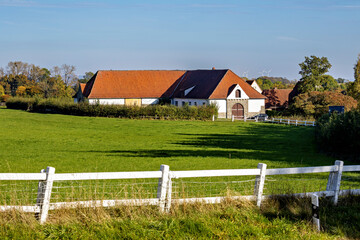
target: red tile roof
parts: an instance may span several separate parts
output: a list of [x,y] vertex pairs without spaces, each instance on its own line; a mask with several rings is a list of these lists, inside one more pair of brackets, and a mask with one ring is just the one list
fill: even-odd
[[84,93],[84,88],[85,90],[86,83],[80,83],[80,88],[82,93]]
[[[242,79],[230,70],[195,70],[183,71],[177,70],[173,71],[165,70],[115,71],[98,71],[89,81],[86,85],[83,91],[84,95],[89,98],[149,98],[170,97],[183,98],[206,99],[225,99],[229,94],[230,88],[237,84],[241,87],[250,98],[267,98],[255,90]],[[194,87],[185,97],[184,91]]]
[[268,89],[270,90],[265,90],[261,93],[267,97],[267,98],[265,102],[265,106],[266,108],[277,107],[287,107],[289,103],[289,95],[293,89]]
[[225,75],[219,84],[213,92],[210,97],[210,99],[222,99],[227,97],[229,88],[234,84],[238,84],[242,89],[248,96],[250,98],[261,99],[265,99],[266,97],[261,94],[254,89],[244,80],[238,76],[230,70],[227,70],[227,71]]
[[186,72],[184,71],[153,70],[115,71],[112,70],[108,71],[98,71],[88,83],[85,88],[84,95],[89,98],[156,98],[163,97],[170,94],[169,92],[173,86],[181,77]]

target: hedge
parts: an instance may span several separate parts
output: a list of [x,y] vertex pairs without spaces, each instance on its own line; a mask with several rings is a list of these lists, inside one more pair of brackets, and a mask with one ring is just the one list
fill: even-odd
[[323,115],[317,122],[316,131],[316,139],[319,147],[324,151],[346,158],[350,158],[356,161],[360,162],[360,114],[359,110],[353,110],[342,114],[338,114],[336,113]]
[[103,117],[130,118],[134,119],[149,118],[172,119],[183,119],[206,120],[211,120],[213,115],[217,116],[217,107],[214,105],[196,107],[192,106],[177,107],[172,105],[151,105],[143,107],[139,106],[111,105],[90,104],[85,102],[79,103],[74,103],[67,99],[50,99],[24,98],[15,97],[9,99],[6,103],[7,108],[12,109],[19,109],[33,112],[44,113],[51,113],[82,116]]

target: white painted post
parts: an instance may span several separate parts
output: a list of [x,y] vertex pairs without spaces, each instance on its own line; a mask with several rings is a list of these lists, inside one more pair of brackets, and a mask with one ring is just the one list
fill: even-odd
[[212,115],[212,121],[215,121],[215,115]]
[[244,116],[244,122],[246,122],[247,118],[248,117]]
[[312,213],[313,223],[318,231],[320,231],[320,226],[319,209],[319,198],[316,194],[312,194],[311,198],[312,204]]
[[165,211],[168,213],[170,211],[172,198],[172,178],[171,173],[170,171],[168,177],[167,192],[166,198]]
[[335,166],[338,166],[338,170],[333,172],[330,172],[329,176],[326,190],[329,191],[334,191],[333,202],[334,205],[336,205],[338,201],[338,197],[340,189],[341,179],[343,168],[343,161],[337,160],[335,162]]
[[256,116],[255,121],[256,122],[258,122],[258,118]]
[[[52,189],[53,185],[53,176],[55,173],[55,168],[51,167],[47,167],[45,172],[46,174],[46,180],[42,182],[42,192],[40,195],[38,192],[38,197],[42,197],[36,200],[39,201],[40,209],[40,224],[41,224],[45,223],[47,218],[49,209],[51,194]],[[40,182],[39,185],[40,187]]]
[[159,208],[161,212],[164,212],[165,210],[166,197],[167,189],[169,178],[169,166],[167,165],[161,165],[160,170],[161,172],[162,170],[162,176],[159,180],[158,186],[157,197],[159,200]]
[[313,121],[313,125],[311,126],[315,126],[315,121]]
[[288,119],[288,123],[286,124],[290,125],[290,119]]
[[261,203],[263,191],[265,181],[266,169],[267,165],[263,163],[259,163],[257,168],[261,169],[260,170],[260,175],[256,176],[254,192],[254,194],[256,198],[256,203],[259,208],[261,205]]
[[272,118],[272,122],[274,123],[274,118]]
[[296,120],[295,123],[296,127],[298,124],[298,120]]
[[234,115],[231,116],[232,122],[234,122]]
[[305,120],[304,126],[307,126],[307,121]]

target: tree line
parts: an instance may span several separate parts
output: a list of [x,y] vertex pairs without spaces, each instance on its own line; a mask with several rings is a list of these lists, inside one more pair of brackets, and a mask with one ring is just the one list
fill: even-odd
[[74,95],[78,82],[85,82],[91,78],[93,74],[90,72],[86,73],[83,79],[79,79],[75,73],[76,66],[64,64],[60,66],[54,66],[53,68],[49,69],[19,61],[15,61],[13,62],[9,62],[5,68],[0,67],[0,95],[3,101],[12,96],[31,97],[37,96],[45,98],[71,97]]

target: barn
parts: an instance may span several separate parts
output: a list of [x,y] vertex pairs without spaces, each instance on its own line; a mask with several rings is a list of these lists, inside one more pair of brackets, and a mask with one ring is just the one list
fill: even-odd
[[217,105],[220,118],[230,118],[233,116],[238,119],[254,116],[260,113],[265,113],[265,97],[258,92],[245,81],[230,70],[226,69],[219,70],[214,69],[210,70],[130,70],[126,71],[122,70],[99,70],[74,97],[74,102],[79,102],[86,98],[90,103],[132,105],[144,106],[158,103],[161,98],[169,99],[173,105],[180,107],[186,105],[193,106],[197,106],[213,104]]

